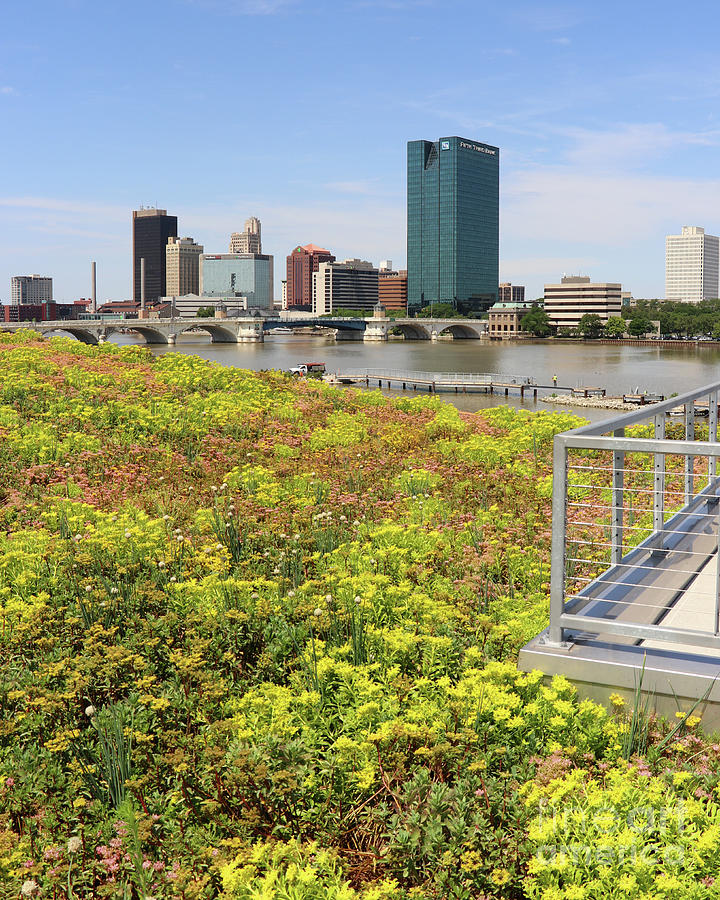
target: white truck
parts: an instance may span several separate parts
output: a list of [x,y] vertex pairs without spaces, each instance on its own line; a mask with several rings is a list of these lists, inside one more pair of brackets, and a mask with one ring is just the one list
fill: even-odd
[[299,376],[306,376],[310,374],[321,374],[325,373],[325,363],[320,363],[312,362],[310,363],[302,363],[290,369],[288,373]]

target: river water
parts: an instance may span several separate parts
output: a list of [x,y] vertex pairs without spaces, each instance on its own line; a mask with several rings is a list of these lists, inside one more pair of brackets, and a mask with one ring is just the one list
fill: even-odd
[[[391,341],[384,343],[341,341],[306,335],[267,335],[264,344],[214,344],[202,334],[191,334],[180,338],[175,346],[149,345],[154,355],[169,352],[191,353],[224,365],[258,370],[274,368],[287,369],[302,362],[325,362],[328,372],[375,368],[443,372],[490,373],[532,377],[540,384],[551,385],[553,375],[557,375],[558,385],[567,387],[594,386],[605,388],[610,396],[646,390],[667,395],[683,392],[720,379],[720,349],[717,345],[672,347],[548,342],[541,341],[495,342],[468,340],[444,341]],[[566,410],[596,421],[618,415],[617,411],[552,405],[512,396],[443,393],[439,395],[459,408],[470,411],[505,404],[528,409]],[[119,343],[142,343],[144,339],[130,335],[116,335],[111,339]],[[382,390],[390,397],[404,392]]]

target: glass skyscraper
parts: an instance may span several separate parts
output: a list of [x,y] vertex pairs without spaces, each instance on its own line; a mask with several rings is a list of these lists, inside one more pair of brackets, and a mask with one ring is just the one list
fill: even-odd
[[433,142],[421,140],[408,142],[408,211],[407,234],[408,284],[408,312],[412,314],[433,303],[451,302],[460,312],[471,315],[483,312],[496,302],[498,294],[499,225],[499,148],[452,135]]

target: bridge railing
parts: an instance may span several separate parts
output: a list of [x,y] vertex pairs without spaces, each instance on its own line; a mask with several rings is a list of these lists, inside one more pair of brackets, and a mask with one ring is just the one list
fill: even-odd
[[572,637],[581,633],[608,636],[608,643],[639,644],[648,641],[720,649],[720,479],[718,475],[718,405],[720,381],[669,400],[555,436],[554,449],[550,627],[545,644],[563,648]]
[[440,384],[515,385],[531,385],[536,384],[534,378],[527,376],[520,376],[497,373],[468,373],[446,372],[414,371],[384,368],[366,368],[354,369],[342,370],[343,375],[360,378],[375,378],[396,381],[419,381]]

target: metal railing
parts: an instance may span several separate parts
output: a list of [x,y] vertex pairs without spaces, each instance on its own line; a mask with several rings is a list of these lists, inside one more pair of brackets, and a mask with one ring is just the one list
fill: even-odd
[[[555,436],[554,458],[550,626],[545,643],[560,648],[582,633],[608,638],[608,643],[666,642],[720,649],[720,530],[718,526],[720,496],[718,426],[718,394],[720,386],[718,382],[656,404]],[[708,416],[702,424],[696,423],[696,414]],[[672,420],[680,407],[683,413],[679,421]]]
[[407,382],[444,384],[511,385],[534,385],[535,379],[528,376],[519,376],[496,373],[467,373],[414,371],[380,368],[344,369],[342,375],[360,378],[374,378],[402,382]]

